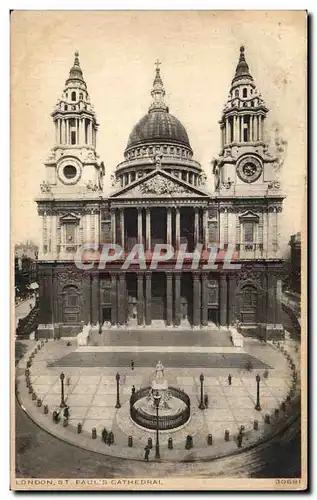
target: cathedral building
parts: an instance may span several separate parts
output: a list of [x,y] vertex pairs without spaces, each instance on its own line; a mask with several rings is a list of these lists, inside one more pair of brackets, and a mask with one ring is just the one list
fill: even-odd
[[[283,265],[279,250],[279,223],[283,199],[277,175],[277,159],[269,151],[269,145],[265,140],[265,123],[268,111],[251,75],[245,57],[245,50],[241,46],[239,59],[220,121],[221,145],[220,154],[211,162],[215,186],[210,191],[206,186],[206,176],[201,166],[196,160],[184,125],[170,112],[165,100],[165,92],[158,62],[151,95],[151,101],[148,111],[133,128],[128,139],[123,161],[115,168],[112,193],[105,197],[103,190],[105,167],[97,155],[97,117],[89,96],[77,52],[62,95],[51,114],[55,128],[55,144],[45,165],[46,178],[41,185],[41,195],[37,198],[38,212],[42,221],[40,253],[38,259],[40,308],[39,337],[76,336],[85,324],[100,332],[113,328],[139,328],[182,329],[216,328],[222,331],[237,323],[243,335],[265,338],[281,335],[279,296]],[[77,265],[75,257],[83,246],[97,249],[116,244],[123,251],[104,265],[92,262],[83,269]],[[145,260],[144,265],[134,261],[128,266],[123,263],[135,245],[143,245]],[[168,244],[173,247],[173,254],[153,267],[151,260],[158,244],[168,253]],[[215,265],[208,266],[210,252],[217,247]],[[198,265],[194,265],[192,258],[197,248],[202,249]],[[187,252],[181,266],[175,266],[181,252]],[[232,260],[231,265],[226,265],[228,251]]]

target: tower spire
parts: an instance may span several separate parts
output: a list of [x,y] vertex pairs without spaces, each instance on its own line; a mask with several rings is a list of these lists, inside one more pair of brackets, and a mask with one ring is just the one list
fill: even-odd
[[80,81],[83,83],[85,83],[82,70],[80,66],[79,57],[79,53],[77,50],[74,54],[74,62],[72,67],[70,70],[69,76],[66,82],[66,85],[70,82],[74,80]]
[[153,100],[152,104],[150,105],[149,112],[154,111],[159,111],[157,110],[168,112],[168,108],[164,102],[165,92],[160,72],[160,67],[161,62],[157,59],[155,63],[156,67],[156,72],[151,93]]
[[238,63],[236,69],[235,75],[232,81],[232,83],[241,78],[245,79],[249,79],[253,80],[252,76],[250,74],[248,65],[245,58],[245,50],[244,46],[240,46],[240,55]]

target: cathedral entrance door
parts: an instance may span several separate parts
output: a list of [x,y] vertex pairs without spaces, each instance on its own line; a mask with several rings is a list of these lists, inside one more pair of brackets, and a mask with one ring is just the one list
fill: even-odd
[[165,273],[152,273],[152,297],[151,306],[152,320],[166,320],[166,282]]

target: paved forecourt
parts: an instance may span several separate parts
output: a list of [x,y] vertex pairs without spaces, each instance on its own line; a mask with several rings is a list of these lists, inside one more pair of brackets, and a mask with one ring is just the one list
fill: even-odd
[[[193,435],[195,450],[211,454],[211,447],[207,445],[207,436],[212,433],[214,445],[212,449],[216,452],[218,443],[223,448],[225,430],[229,431],[231,441],[243,424],[246,432],[253,430],[254,420],[259,420],[260,430],[264,425],[265,415],[273,412],[287,396],[292,383],[290,369],[284,357],[275,347],[250,340],[242,350],[224,346],[221,353],[217,347],[196,348],[193,353],[189,348],[149,346],[140,347],[142,353],[128,346],[118,348],[114,354],[108,347],[77,348],[75,341],[63,339],[57,342],[49,341],[35,356],[30,370],[33,389],[44,405],[49,405],[50,416],[45,416],[45,425],[50,432],[55,433],[62,428],[61,424],[54,424],[50,415],[61,403],[61,383],[59,377],[62,370],[65,375],[65,399],[69,409],[69,427],[62,430],[64,438],[75,434],[70,427],[77,428],[78,423],[82,424],[83,433],[75,437],[92,449],[100,447],[100,436],[103,429],[112,430],[115,436],[115,444],[111,446],[104,445],[104,452],[118,456],[134,456],[140,459],[149,436],[155,441],[155,433],[138,428],[130,419],[129,402],[132,386],[138,388],[150,385],[153,378],[155,365],[159,358],[165,367],[165,374],[169,385],[179,387],[189,395],[191,400],[191,419],[181,430],[159,433],[163,456],[176,459],[185,452],[184,446],[187,434]],[[198,409],[200,398],[200,372],[204,373],[204,392],[209,398],[208,409],[203,410]],[[261,411],[255,411],[256,395],[256,374],[261,375],[260,392]],[[26,397],[24,371],[18,370],[19,391],[22,399]],[[43,415],[43,407],[39,408],[29,399],[25,402],[27,411]],[[116,409],[116,376],[117,371],[120,375],[119,393],[121,407]],[[168,437],[173,437],[174,450],[167,450]],[[133,449],[128,449],[128,435],[133,437]],[[91,440],[92,428],[97,430],[97,440]],[[20,368],[24,368],[28,354],[20,361]],[[135,362],[133,371],[130,364],[132,358]],[[230,386],[228,379],[229,372],[232,377]],[[34,342],[29,352],[34,349]],[[262,437],[262,430],[257,435]]]

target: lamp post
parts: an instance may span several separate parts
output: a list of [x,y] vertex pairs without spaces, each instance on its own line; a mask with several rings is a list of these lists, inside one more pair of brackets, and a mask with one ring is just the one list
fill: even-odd
[[255,408],[255,410],[260,411],[261,411],[260,400],[260,375],[258,375],[256,376],[257,388],[257,398]]
[[155,458],[160,459],[159,439],[159,406],[161,398],[161,396],[157,390],[156,393],[153,395],[156,408],[157,425],[156,426],[156,449]]
[[61,399],[60,408],[62,408],[66,407],[66,404],[64,398],[64,382],[65,376],[63,372],[60,374],[61,386]]
[[205,408],[203,397],[203,388],[204,376],[201,372],[201,374],[199,378],[200,378],[201,390],[200,401],[199,408],[202,410],[206,409]]
[[120,408],[121,406],[119,396],[119,386],[120,376],[118,372],[116,375],[117,389],[117,393],[116,404],[115,406],[116,408]]

